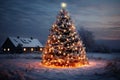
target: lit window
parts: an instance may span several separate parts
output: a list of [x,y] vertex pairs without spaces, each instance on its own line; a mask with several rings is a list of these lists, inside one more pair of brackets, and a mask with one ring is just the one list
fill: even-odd
[[5,51],[6,51],[5,47],[4,50]]
[[10,48],[6,49],[9,51],[10,51]]
[[32,51],[35,49],[31,48],[31,52]]
[[25,51],[26,51],[26,48],[22,49]]
[[42,51],[42,48],[40,48],[40,51]]

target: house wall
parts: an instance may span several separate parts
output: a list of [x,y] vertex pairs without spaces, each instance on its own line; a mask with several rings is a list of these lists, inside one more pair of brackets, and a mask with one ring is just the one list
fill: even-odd
[[8,49],[8,47],[5,47],[1,50],[4,52],[9,53],[7,52],[12,53],[25,53],[38,52],[42,52],[43,48],[43,47],[36,48],[35,46],[35,48],[31,47],[22,47],[21,48],[13,47],[15,48],[11,47],[13,48],[9,47],[10,51],[6,51],[8,50],[4,51],[4,49]]
[[37,52],[35,51],[39,52],[42,52],[43,48],[44,47],[38,47],[40,48],[36,47],[24,47],[23,46],[22,51],[27,53],[28,52]]
[[15,47],[9,39],[9,37],[4,43],[1,48],[2,51],[5,52],[14,52],[15,51]]

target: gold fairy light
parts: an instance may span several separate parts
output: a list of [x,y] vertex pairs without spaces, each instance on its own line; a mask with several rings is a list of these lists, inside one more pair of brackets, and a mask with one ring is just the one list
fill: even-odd
[[66,30],[63,31],[66,32]]

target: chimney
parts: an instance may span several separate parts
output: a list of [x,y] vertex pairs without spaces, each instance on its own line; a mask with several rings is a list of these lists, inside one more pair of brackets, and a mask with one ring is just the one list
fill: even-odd
[[31,41],[33,38],[34,37],[30,37]]
[[18,39],[21,37],[17,36]]

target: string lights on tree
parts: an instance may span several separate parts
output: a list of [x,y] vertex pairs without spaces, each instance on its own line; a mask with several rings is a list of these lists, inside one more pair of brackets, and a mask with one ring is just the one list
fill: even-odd
[[81,40],[78,34],[77,33],[76,29],[69,15],[69,14],[66,9],[67,4],[66,3],[62,3],[61,6],[62,8],[59,13],[57,17],[57,20],[56,21],[52,26],[50,30],[50,31],[47,42],[46,43],[45,47],[43,51],[42,58],[42,64],[45,66],[56,68],[61,67],[59,68],[66,67],[78,67],[83,65],[88,64],[88,60],[86,56],[85,46],[84,48]]

